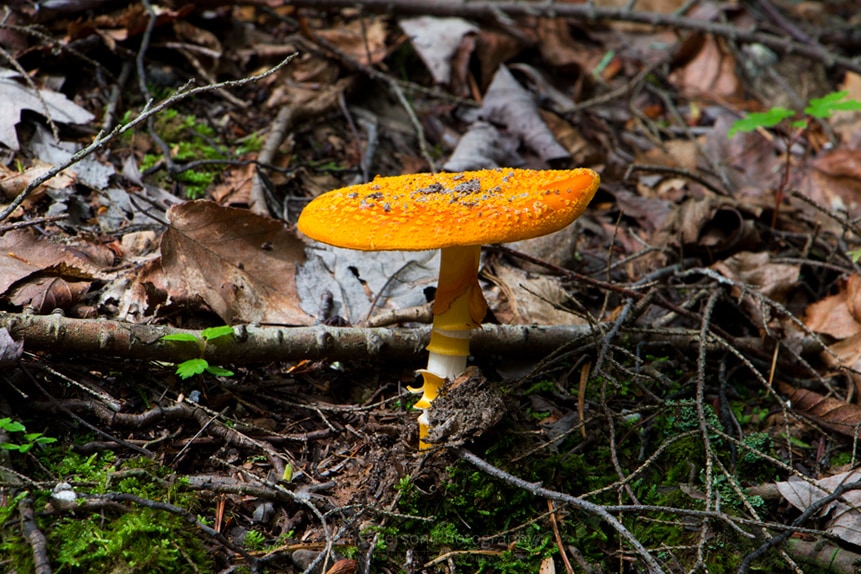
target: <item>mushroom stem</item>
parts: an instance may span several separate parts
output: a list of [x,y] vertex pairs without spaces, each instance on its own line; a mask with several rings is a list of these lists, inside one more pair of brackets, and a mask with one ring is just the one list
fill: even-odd
[[[441,250],[440,273],[433,310],[434,317],[431,338],[428,346],[429,356],[427,368],[420,371],[424,380],[421,398],[413,407],[426,412],[447,380],[454,379],[465,370],[469,353],[469,340],[472,329],[479,326],[486,313],[487,307],[477,279],[480,256],[480,245],[447,247]],[[419,419],[420,449],[429,448],[424,441],[428,431],[427,414],[423,412]]]

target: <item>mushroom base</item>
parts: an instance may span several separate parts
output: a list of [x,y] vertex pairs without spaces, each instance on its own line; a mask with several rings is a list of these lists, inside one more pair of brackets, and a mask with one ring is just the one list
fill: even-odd
[[[428,346],[429,356],[427,368],[420,371],[425,382],[420,390],[422,397],[413,407],[427,411],[447,380],[453,380],[465,370],[469,353],[469,341],[472,328],[477,327],[485,315],[487,307],[477,280],[480,256],[480,246],[470,246],[443,248],[441,256],[440,273],[433,313],[434,317],[431,339]],[[419,449],[425,449],[430,446],[423,440],[428,434],[428,420],[425,412],[419,418]]]

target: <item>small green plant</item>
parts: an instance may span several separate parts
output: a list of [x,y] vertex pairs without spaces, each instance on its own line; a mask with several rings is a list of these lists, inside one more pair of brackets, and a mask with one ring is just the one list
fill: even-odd
[[9,417],[0,419],[0,429],[9,433],[23,433],[20,438],[24,440],[20,443],[6,442],[0,442],[0,448],[25,453],[29,451],[37,444],[49,444],[57,441],[57,438],[46,437],[41,433],[26,433],[26,427],[21,423],[13,420]]
[[[809,126],[810,120],[815,119],[820,120],[828,118],[836,111],[854,111],[861,110],[861,102],[846,98],[849,92],[843,91],[830,93],[821,98],[812,99],[804,110],[805,116],[788,122],[789,126],[796,130],[806,130]],[[737,132],[750,132],[762,128],[773,128],[786,120],[796,117],[796,111],[777,106],[764,112],[752,113],[734,123],[726,135],[731,139]]]
[[190,333],[176,333],[163,336],[161,340],[179,342],[191,342],[197,344],[199,351],[200,357],[187,360],[177,365],[176,374],[185,379],[207,372],[216,376],[232,376],[234,372],[217,366],[210,365],[208,361],[203,358],[206,346],[209,342],[222,337],[233,336],[233,329],[229,326],[221,326],[204,329],[199,337]]
[[787,151],[792,148],[809,129],[812,120],[822,120],[830,117],[834,112],[861,110],[861,102],[853,99],[847,99],[848,92],[843,91],[829,93],[821,98],[812,99],[804,110],[804,114],[800,116],[795,111],[780,107],[774,107],[764,112],[752,113],[734,123],[728,132],[726,137],[731,138],[739,132],[749,132],[765,128],[776,128],[786,123],[785,128],[777,131],[784,141],[786,150],[784,167],[781,180],[774,192],[775,206],[772,216],[771,226],[775,228],[779,211],[784,198],[786,188],[788,184],[791,165],[791,154]]
[[256,530],[247,531],[243,541],[246,548],[250,550],[262,550],[265,546],[265,536],[260,532]]

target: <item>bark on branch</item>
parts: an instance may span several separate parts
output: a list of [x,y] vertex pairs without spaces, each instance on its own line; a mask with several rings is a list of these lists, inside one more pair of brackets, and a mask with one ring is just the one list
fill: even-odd
[[[294,361],[304,359],[356,360],[384,358],[389,359],[408,359],[422,354],[429,339],[430,327],[406,328],[353,328],[320,326],[306,327],[277,327],[241,325],[234,327],[235,336],[216,339],[206,345],[203,357],[217,364],[244,364],[274,361]],[[200,350],[194,342],[172,342],[161,340],[165,334],[189,333],[199,337],[201,332],[158,325],[136,324],[106,320],[74,319],[56,315],[34,315],[0,312],[0,328],[6,328],[15,340],[23,340],[27,351],[35,352],[44,351],[68,354],[105,354],[119,357],[177,362],[200,356]],[[545,354],[577,338],[590,335],[591,329],[587,326],[515,326],[485,325],[475,331],[471,347],[475,354],[516,354],[523,357]]]

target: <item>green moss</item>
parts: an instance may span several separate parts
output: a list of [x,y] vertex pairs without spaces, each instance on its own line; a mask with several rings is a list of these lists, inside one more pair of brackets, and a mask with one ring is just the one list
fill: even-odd
[[[203,545],[201,535],[182,518],[168,512],[129,504],[122,507],[107,507],[96,512],[83,510],[58,516],[50,515],[36,519],[47,539],[52,571],[59,573],[94,572],[151,572],[155,573],[208,572],[213,569],[213,558]],[[118,463],[114,454],[110,452],[84,456],[51,447],[42,452],[41,462],[55,481],[57,477],[72,484],[80,496],[114,493],[124,493],[159,502],[165,502],[193,511],[197,500],[193,493],[180,491],[179,485],[166,479],[172,471],[147,458],[137,458]],[[32,572],[32,553],[14,518],[17,505],[24,493],[0,506],[0,525],[8,525],[0,531],[0,555],[5,561],[4,568],[21,572]],[[50,491],[33,492],[33,508],[40,508],[50,501]]]
[[111,520],[99,514],[85,518],[71,516],[62,519],[48,530],[49,547],[58,549],[55,559],[58,566],[56,572],[144,572],[163,573],[182,572],[192,567],[188,560],[193,561],[196,570],[203,572],[212,571],[211,562],[200,540],[182,519],[168,513],[145,508],[139,508]]
[[[169,108],[156,116],[154,130],[171,150],[171,160],[179,164],[202,160],[218,160],[228,158],[231,154],[227,148],[216,144],[214,140],[217,134],[208,124],[198,121],[193,115],[182,115],[176,110]],[[175,181],[183,184],[187,198],[201,198],[223,170],[221,166],[210,164],[174,174]],[[164,159],[160,153],[149,153],[144,156],[140,167],[144,172]],[[166,174],[161,173],[155,177],[163,184],[166,182]]]

